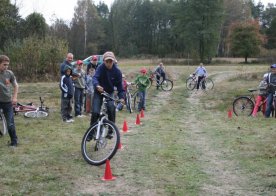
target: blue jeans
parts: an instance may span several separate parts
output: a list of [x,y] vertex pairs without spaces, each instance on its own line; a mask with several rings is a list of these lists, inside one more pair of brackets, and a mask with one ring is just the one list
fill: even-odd
[[145,109],[145,103],[146,103],[145,99],[146,95],[146,91],[140,91],[139,90],[138,95],[140,99],[139,106],[138,104],[138,109],[139,111],[143,109],[144,111]]
[[[92,125],[93,123],[97,122],[98,119],[100,115],[101,109],[101,107],[103,103],[103,96],[101,95],[96,91],[95,90],[92,104],[92,111],[90,124]],[[107,102],[107,109],[108,119],[113,122],[115,123],[116,111],[115,104],[114,106],[114,101],[110,101],[112,100],[108,101]],[[113,93],[110,95],[113,96]]]
[[266,106],[265,117],[270,117],[272,106],[273,97],[273,93],[269,93],[267,97],[267,102]]
[[75,116],[81,115],[82,113],[83,102],[84,94],[84,89],[80,88],[75,88],[74,99],[74,104]]
[[15,125],[14,120],[14,114],[13,107],[11,102],[0,102],[0,108],[2,109],[7,122],[8,132],[11,139],[11,143],[13,144],[17,144],[17,138]]

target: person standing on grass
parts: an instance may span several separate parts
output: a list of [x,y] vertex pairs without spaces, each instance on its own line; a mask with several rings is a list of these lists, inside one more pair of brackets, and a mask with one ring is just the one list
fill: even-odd
[[[118,96],[120,100],[120,102],[124,103],[124,91],[122,85],[122,74],[119,68],[118,69],[117,61],[113,52],[109,51],[104,53],[103,57],[103,61],[104,61],[96,70],[95,74],[93,77],[93,85],[95,90],[94,93],[92,112],[91,116],[90,125],[94,124],[98,119],[100,115],[101,108],[103,101],[103,97],[100,93],[106,92],[112,96],[114,93],[114,87],[116,87],[118,92]],[[108,119],[113,122],[115,123],[116,112],[115,110],[114,101],[109,101],[107,105],[107,109]]]
[[87,70],[86,71],[88,75],[88,72],[91,67],[95,69],[96,70],[99,65],[98,63],[98,59],[96,55],[92,56],[92,57],[89,64],[87,66]]
[[145,74],[147,74],[147,72],[146,68],[142,68],[140,71],[141,74],[137,76],[134,82],[138,87],[138,96],[140,97],[140,101],[138,106],[138,110],[140,111],[143,110],[141,109],[146,110],[146,106],[145,108],[146,102],[145,100],[146,96],[146,92],[148,85],[149,87],[150,82],[149,77]]
[[[160,84],[166,79],[166,75],[164,66],[162,62],[160,62],[156,69],[154,73],[156,74],[156,80],[157,84],[156,88],[159,89]],[[160,81],[160,80],[162,76],[162,81]]]
[[[264,73],[263,79],[260,83],[258,89],[259,89],[259,93],[256,99],[256,105],[255,103],[253,111],[252,116],[255,117],[257,116],[257,113],[262,102],[265,101],[265,100],[267,96],[267,90],[268,86],[266,81],[267,79],[268,73],[266,73],[265,75]],[[262,108],[262,111],[264,115],[265,113],[266,107],[265,103]]]
[[70,66],[73,71],[73,67],[71,63],[72,63],[73,59],[73,54],[72,53],[68,53],[65,60],[64,61],[60,66],[60,76],[64,75],[65,74],[64,70],[66,65]]
[[[198,76],[198,79],[196,88],[198,91],[200,82],[204,77],[205,79],[207,76],[207,71],[205,67],[204,68],[203,63],[200,63],[200,64],[197,68],[194,73],[195,74]],[[203,88],[205,88],[204,85]]]
[[60,88],[62,92],[61,99],[61,112],[62,120],[65,122],[70,123],[74,121],[72,115],[71,116],[72,108],[72,100],[74,93],[74,89],[73,82],[71,77],[72,69],[70,66],[66,65],[64,69],[64,73],[66,73],[61,77],[60,84]]
[[80,60],[78,60],[77,63],[77,67],[74,69],[73,74],[74,75],[78,76],[77,77],[73,77],[74,87],[75,87],[74,98],[74,105],[75,117],[84,117],[84,115],[82,115],[83,105],[84,96],[85,86],[85,78],[86,74],[84,70],[83,69],[83,62]]
[[92,109],[92,102],[94,94],[93,77],[95,73],[95,69],[92,67],[88,70],[88,72],[85,79],[86,85],[86,105],[85,110],[86,108],[86,113],[91,113]]
[[[17,102],[17,96],[19,87],[14,74],[11,70],[8,70],[8,68],[10,61],[9,57],[5,55],[0,55],[0,109],[2,109],[7,122],[8,131],[11,141],[9,145],[12,147],[16,147],[18,143],[18,141],[14,119],[14,114],[13,107]],[[12,91],[12,86],[13,88],[13,94]]]
[[271,113],[272,108],[273,96],[274,92],[275,94],[276,88],[276,64],[274,64],[270,66],[271,70],[272,71],[268,74],[266,82],[267,82],[268,86],[268,90],[267,103],[266,107],[265,116],[267,118],[269,118]]

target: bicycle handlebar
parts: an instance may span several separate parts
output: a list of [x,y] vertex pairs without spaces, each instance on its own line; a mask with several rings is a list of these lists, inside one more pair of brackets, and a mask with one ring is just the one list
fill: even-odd
[[120,100],[113,97],[108,93],[104,91],[105,92],[101,93],[102,96],[108,99],[116,102],[116,103],[120,103],[121,101]]

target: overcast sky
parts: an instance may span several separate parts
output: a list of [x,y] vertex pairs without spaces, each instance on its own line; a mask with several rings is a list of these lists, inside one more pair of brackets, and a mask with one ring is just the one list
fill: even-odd
[[[19,9],[19,14],[24,18],[30,14],[34,12],[37,12],[42,14],[46,20],[47,24],[52,24],[55,19],[62,19],[66,21],[70,22],[73,17],[74,11],[74,9],[77,4],[77,0],[11,0],[12,3],[16,2],[17,6]],[[94,0],[95,4],[98,4],[99,2],[100,1],[104,2],[110,7],[114,0],[98,0]],[[266,6],[268,2],[272,3],[276,3],[276,0],[261,0],[262,3]],[[259,0],[255,0],[256,3]]]

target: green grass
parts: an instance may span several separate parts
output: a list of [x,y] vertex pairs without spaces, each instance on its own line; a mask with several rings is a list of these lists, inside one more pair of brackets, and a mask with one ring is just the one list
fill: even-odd
[[[69,124],[62,123],[60,115],[60,91],[57,82],[53,83],[20,84],[19,100],[23,102],[31,101],[37,104],[39,95],[45,98],[45,104],[50,107],[50,116],[45,119],[25,119],[22,114],[15,117],[16,126],[20,144],[16,149],[7,148],[8,136],[0,139],[0,185],[1,195],[248,195],[273,195],[276,190],[276,145],[275,119],[264,119],[260,115],[256,118],[242,117],[227,118],[227,111],[235,97],[241,93],[247,93],[247,89],[258,85],[260,79],[255,77],[262,74],[265,68],[261,66],[240,66],[213,66],[207,67],[208,71],[215,83],[215,88],[212,93],[195,95],[187,91],[185,85],[185,78],[194,70],[196,66],[171,66],[166,68],[174,80],[174,90],[170,93],[157,91],[152,87],[148,93],[147,106],[145,118],[141,119],[142,125],[134,125],[137,113],[129,114],[124,110],[117,114],[117,126],[122,129],[124,120],[128,122],[129,132],[121,134],[123,149],[119,150],[111,162],[112,174],[118,178],[111,182],[101,181],[105,169],[105,165],[97,167],[89,165],[82,158],[80,148],[82,137],[89,125],[89,117],[75,119],[75,123]],[[121,68],[126,75],[134,75],[141,65],[129,66],[123,64]],[[228,78],[220,78],[219,83],[215,81],[224,74],[233,74]],[[225,172],[229,172],[229,176],[222,180],[216,170],[223,176]],[[226,186],[229,181],[232,187]],[[224,191],[219,193],[220,187]]]

